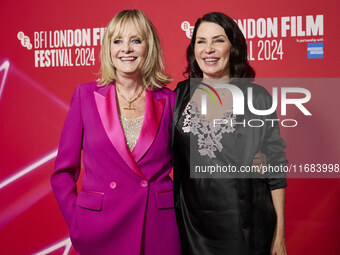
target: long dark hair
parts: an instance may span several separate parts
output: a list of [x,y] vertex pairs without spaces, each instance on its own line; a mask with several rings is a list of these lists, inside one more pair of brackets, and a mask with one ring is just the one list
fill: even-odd
[[217,24],[221,26],[224,30],[229,40],[232,45],[230,52],[229,60],[230,72],[230,78],[255,78],[255,71],[250,65],[247,58],[247,46],[246,41],[241,31],[236,23],[233,19],[223,13],[217,12],[206,13],[202,18],[200,18],[196,21],[190,44],[187,49],[187,61],[188,65],[183,75],[189,74],[188,75],[193,78],[199,78],[203,77],[203,73],[198,64],[195,58],[194,49],[196,41],[196,36],[198,28],[203,22],[212,22]]

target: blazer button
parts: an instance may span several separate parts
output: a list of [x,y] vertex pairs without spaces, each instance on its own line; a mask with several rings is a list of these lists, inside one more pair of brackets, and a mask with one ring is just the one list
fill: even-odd
[[240,134],[239,132],[237,135],[237,138],[241,138],[242,136],[241,132]]
[[146,187],[148,186],[148,182],[146,180],[142,180],[141,183],[141,187],[145,188]]
[[247,229],[249,226],[249,224],[245,223],[243,223],[242,228]]
[[240,194],[239,197],[240,200],[245,200],[245,198],[246,198],[244,194]]
[[111,182],[110,184],[110,188],[113,189],[115,189],[117,185],[116,182]]

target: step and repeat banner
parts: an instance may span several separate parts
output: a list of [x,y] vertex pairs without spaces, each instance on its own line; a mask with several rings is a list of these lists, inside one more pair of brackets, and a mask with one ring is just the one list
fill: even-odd
[[[283,138],[288,142],[286,151],[289,161],[286,212],[286,236],[288,253],[292,255],[309,254],[338,254],[337,242],[340,238],[339,200],[340,192],[339,165],[340,161],[340,138],[339,97],[340,93],[339,29],[338,5],[335,0],[327,0],[316,4],[306,0],[290,1],[243,0],[239,1],[214,0],[210,1],[182,1],[178,0],[162,2],[154,0],[134,1],[64,1],[17,1],[7,0],[1,3],[0,18],[0,167],[0,254],[76,254],[70,243],[68,228],[60,212],[50,187],[49,178],[52,171],[61,131],[75,86],[99,79],[101,39],[108,23],[117,12],[126,9],[140,9],[146,13],[157,29],[163,49],[167,69],[174,81],[168,86],[173,90],[182,79],[186,64],[186,52],[196,19],[208,12],[217,11],[225,13],[235,20],[244,34],[249,48],[248,58],[258,77],[257,82],[267,88],[278,100],[278,120]],[[302,99],[301,104],[284,101],[292,97]],[[291,88],[304,88],[297,91]],[[288,103],[286,108],[282,102]]]

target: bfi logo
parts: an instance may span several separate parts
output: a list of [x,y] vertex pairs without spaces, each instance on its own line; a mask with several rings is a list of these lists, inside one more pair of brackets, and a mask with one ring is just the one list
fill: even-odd
[[181,24],[181,28],[185,33],[187,38],[190,39],[191,39],[194,28],[194,26],[191,26],[189,22],[187,21],[183,21]]

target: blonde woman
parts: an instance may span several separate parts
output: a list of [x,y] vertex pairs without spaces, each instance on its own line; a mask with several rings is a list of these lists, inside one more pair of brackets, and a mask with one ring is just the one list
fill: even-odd
[[[62,132],[58,155],[55,164],[55,169],[51,177],[51,184],[61,210],[70,229],[70,236],[74,247],[80,254],[110,254],[129,255],[150,254],[175,255],[180,254],[180,241],[174,212],[173,183],[169,176],[172,165],[171,150],[170,146],[172,111],[176,96],[174,92],[163,86],[171,81],[164,70],[161,48],[158,37],[152,24],[140,10],[127,10],[119,13],[111,20],[104,35],[101,53],[101,63],[102,77],[100,81],[79,85],[73,96],[70,109]],[[82,189],[78,194],[76,186],[81,166],[80,161],[82,151],[85,170],[82,180]]]

